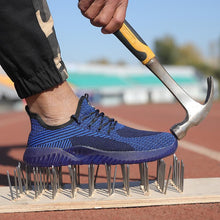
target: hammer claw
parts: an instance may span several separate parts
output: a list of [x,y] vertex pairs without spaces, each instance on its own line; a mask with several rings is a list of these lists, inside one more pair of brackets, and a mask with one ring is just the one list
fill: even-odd
[[186,116],[184,120],[182,122],[178,123],[171,127],[170,131],[179,139],[182,139],[186,134],[189,128],[196,126],[206,117],[210,110],[213,102],[214,96],[214,87],[213,76],[212,78],[211,76],[207,78],[207,86],[208,86],[206,98],[204,104],[201,104],[195,101],[190,97],[189,96],[190,101],[188,105],[185,104],[184,109],[185,107],[186,112]]

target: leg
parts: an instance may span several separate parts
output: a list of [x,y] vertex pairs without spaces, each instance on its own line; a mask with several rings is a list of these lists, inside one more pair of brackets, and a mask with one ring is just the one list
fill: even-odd
[[18,94],[22,98],[26,98],[27,103],[31,111],[38,113],[46,123],[50,124],[50,125],[61,124],[69,120],[70,116],[76,108],[76,104],[78,100],[67,83],[65,81],[67,77],[67,72],[64,64],[61,58],[60,51],[53,25],[53,21],[47,5],[46,0],[2,0],[0,3],[0,21],[2,21],[0,27],[0,32],[5,34],[0,34],[0,63],[6,72],[13,81]]

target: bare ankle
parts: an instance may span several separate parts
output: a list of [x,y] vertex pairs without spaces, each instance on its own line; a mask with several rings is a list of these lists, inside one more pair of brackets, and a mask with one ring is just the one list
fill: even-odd
[[70,120],[71,115],[75,114],[78,102],[78,97],[76,96],[67,82],[62,83],[62,84],[45,91],[39,94],[34,95],[27,98],[26,99],[27,104],[31,112],[36,113],[40,116],[45,123],[49,125],[58,125],[63,124]]

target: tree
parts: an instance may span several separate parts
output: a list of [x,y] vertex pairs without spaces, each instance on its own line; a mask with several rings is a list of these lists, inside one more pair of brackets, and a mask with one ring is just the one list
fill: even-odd
[[108,59],[104,58],[99,58],[101,59],[92,60],[88,63],[94,64],[107,65],[111,64],[110,63],[110,61]]
[[176,44],[175,40],[170,36],[165,36],[164,38],[158,39],[155,42],[155,53],[157,57],[162,64],[176,64],[179,58],[179,52],[178,47]]
[[203,59],[200,52],[198,50],[192,43],[187,43],[180,47],[179,48],[179,56],[176,64],[184,65],[188,65],[199,66],[203,63],[204,63]]

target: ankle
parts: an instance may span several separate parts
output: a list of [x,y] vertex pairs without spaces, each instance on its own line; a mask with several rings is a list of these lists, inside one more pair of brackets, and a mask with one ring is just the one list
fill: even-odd
[[76,96],[67,82],[62,83],[62,84],[45,91],[39,94],[37,94],[27,98],[26,99],[27,104],[31,112],[36,113],[40,116],[45,123],[53,126],[63,124],[70,120],[71,115],[75,114],[78,102],[78,97]]

